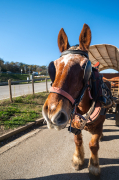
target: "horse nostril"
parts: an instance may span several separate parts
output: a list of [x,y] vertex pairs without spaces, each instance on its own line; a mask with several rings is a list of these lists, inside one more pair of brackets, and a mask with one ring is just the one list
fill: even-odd
[[67,117],[62,111],[58,116],[57,121],[58,126],[59,125],[63,124],[67,122]]

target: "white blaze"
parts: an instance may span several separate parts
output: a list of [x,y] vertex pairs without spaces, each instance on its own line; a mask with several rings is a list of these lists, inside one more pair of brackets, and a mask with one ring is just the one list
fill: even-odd
[[68,61],[72,58],[73,58],[74,55],[71,56],[71,54],[66,54],[68,55],[65,55],[61,61],[62,62],[66,63],[65,64],[65,67],[67,65]]

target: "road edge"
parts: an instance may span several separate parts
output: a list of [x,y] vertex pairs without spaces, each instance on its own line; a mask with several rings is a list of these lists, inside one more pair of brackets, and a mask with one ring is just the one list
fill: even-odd
[[29,128],[34,125],[41,124],[39,125],[43,125],[44,118],[43,117],[39,119],[38,119],[33,122],[31,122],[25,125],[14,130],[4,134],[0,136],[0,142],[4,140],[9,138],[10,137],[19,133]]

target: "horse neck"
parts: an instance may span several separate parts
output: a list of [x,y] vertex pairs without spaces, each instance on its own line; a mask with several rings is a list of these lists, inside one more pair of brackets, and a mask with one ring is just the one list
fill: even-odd
[[84,113],[88,112],[88,111],[90,107],[90,103],[91,105],[90,100],[91,102],[89,95],[88,89],[87,89],[84,94],[82,101],[79,103],[78,108],[78,112],[82,114],[86,114]]

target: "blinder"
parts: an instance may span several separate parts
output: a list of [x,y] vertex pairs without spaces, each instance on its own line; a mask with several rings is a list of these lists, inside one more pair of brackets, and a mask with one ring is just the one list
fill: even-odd
[[54,63],[54,61],[51,61],[48,67],[48,73],[51,79],[52,83],[54,82],[55,78],[56,71]]

